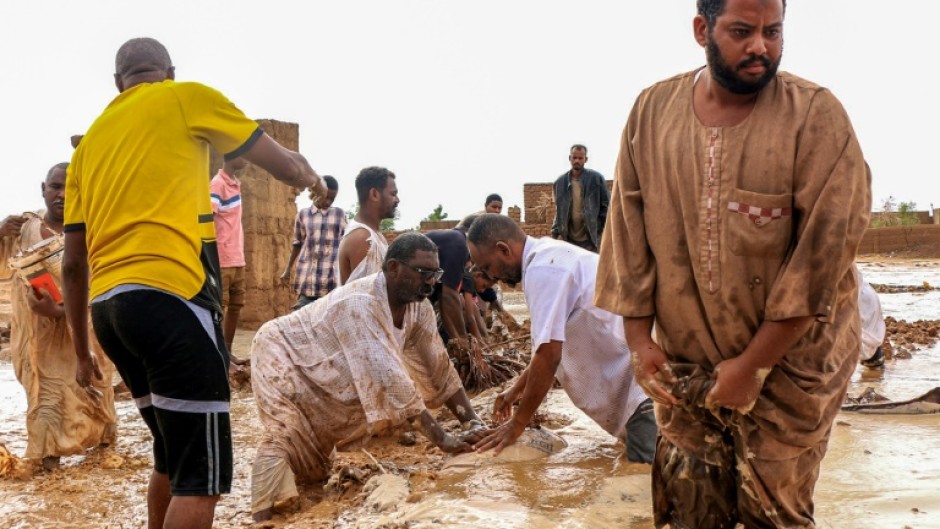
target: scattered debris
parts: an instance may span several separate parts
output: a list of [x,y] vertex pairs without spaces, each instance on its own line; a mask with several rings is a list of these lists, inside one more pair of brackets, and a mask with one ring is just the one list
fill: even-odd
[[911,293],[922,293],[936,290],[938,289],[925,281],[920,285],[903,285],[881,284],[869,283],[877,293],[882,294]]

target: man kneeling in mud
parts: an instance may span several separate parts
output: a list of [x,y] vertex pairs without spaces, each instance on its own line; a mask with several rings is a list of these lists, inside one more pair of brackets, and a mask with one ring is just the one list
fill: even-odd
[[[398,236],[388,248],[382,272],[345,285],[295,312],[264,324],[251,345],[252,384],[264,432],[252,469],[252,513],[256,521],[270,519],[274,504],[298,496],[294,477],[307,481],[320,481],[328,478],[333,448],[343,448],[408,422],[442,450],[449,453],[470,451],[483,425],[472,407],[438,334],[434,311],[427,299],[442,274],[435,244],[422,234],[409,233]],[[459,437],[446,433],[427,410],[444,404],[449,408],[469,432]]]

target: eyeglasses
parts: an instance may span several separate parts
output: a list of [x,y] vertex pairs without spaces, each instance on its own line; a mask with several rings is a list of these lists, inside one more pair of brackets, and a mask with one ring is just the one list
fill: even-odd
[[444,273],[443,269],[439,268],[435,270],[414,266],[400,259],[393,259],[404,265],[418,273],[424,281],[427,281],[433,279],[435,283],[440,282],[441,279]]

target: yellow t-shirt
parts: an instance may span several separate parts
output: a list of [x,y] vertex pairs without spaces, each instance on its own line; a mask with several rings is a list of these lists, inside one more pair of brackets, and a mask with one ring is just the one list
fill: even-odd
[[219,289],[214,227],[209,192],[209,143],[230,159],[245,153],[263,133],[256,122],[249,119],[218,91],[197,83],[180,83],[169,81],[136,85],[114,99],[88,130],[72,157],[66,182],[65,231],[85,230],[91,276],[90,291],[91,299],[121,284],[143,284],[182,296],[208,308],[216,308]]

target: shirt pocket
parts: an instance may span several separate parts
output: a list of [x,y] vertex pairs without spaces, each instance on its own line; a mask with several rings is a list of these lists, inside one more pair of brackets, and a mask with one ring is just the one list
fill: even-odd
[[782,259],[789,249],[792,233],[792,209],[793,198],[791,194],[766,194],[737,189],[733,189],[730,194],[725,213],[728,217],[726,225],[726,241],[732,253],[739,256]]

